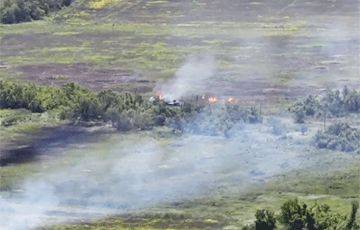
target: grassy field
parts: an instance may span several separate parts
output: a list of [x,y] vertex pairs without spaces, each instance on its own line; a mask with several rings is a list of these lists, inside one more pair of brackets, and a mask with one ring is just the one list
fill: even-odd
[[269,208],[273,210],[279,210],[280,206],[288,199],[296,198],[310,205],[315,203],[328,204],[333,211],[347,215],[350,211],[350,205],[351,201],[359,199],[359,163],[354,165],[350,165],[348,169],[339,170],[335,172],[293,172],[288,175],[281,175],[279,180],[270,181],[265,188],[255,186],[246,193],[239,192],[239,187],[227,187],[226,191],[218,192],[209,196],[186,201],[176,202],[132,213],[108,218],[95,221],[84,221],[80,223],[49,227],[49,229],[117,229],[121,228],[128,229],[238,229],[247,224],[253,223],[255,211],[260,208]]
[[[120,228],[139,229],[195,229],[214,228],[237,229],[253,221],[256,209],[269,208],[276,211],[288,198],[296,198],[309,204],[318,203],[326,203],[335,211],[345,215],[349,214],[351,201],[359,199],[359,155],[330,151],[320,151],[308,145],[308,140],[311,136],[310,131],[305,140],[296,138],[296,127],[289,126],[287,132],[289,136],[284,140],[274,138],[269,133],[257,141],[252,137],[241,136],[232,138],[194,136],[180,137],[169,133],[168,129],[156,129],[145,133],[114,134],[106,133],[97,135],[93,142],[86,136],[65,145],[69,140],[59,140],[51,146],[44,146],[38,150],[39,160],[0,168],[0,174],[2,178],[1,188],[3,197],[14,196],[30,190],[27,186],[36,187],[46,182],[52,188],[59,199],[58,203],[48,206],[38,214],[43,218],[58,220],[64,219],[76,223],[50,226],[45,225],[44,229],[116,229]],[[267,122],[255,128],[251,125],[242,131],[258,137],[257,132],[267,133]],[[98,217],[93,220],[80,216],[84,209]],[[34,190],[35,195],[43,192]],[[111,209],[102,213],[103,208]]]
[[[11,25],[0,25],[0,80],[29,81],[39,84],[59,86],[69,82],[74,82],[96,91],[110,89],[120,92],[135,92],[150,96],[161,83],[172,81],[180,67],[194,56],[209,56],[215,59],[215,74],[194,87],[199,95],[204,94],[237,98],[241,104],[262,106],[265,122],[242,136],[229,140],[206,137],[179,137],[168,130],[156,129],[152,131],[114,134],[112,129],[76,126],[71,128],[48,113],[39,114],[21,110],[0,109],[0,152],[30,146],[36,158],[29,161],[0,167],[0,205],[3,198],[16,199],[29,191],[43,198],[41,183],[46,182],[62,198],[54,205],[43,204],[44,210],[33,210],[41,218],[49,218],[50,224],[42,223],[40,229],[237,229],[253,221],[256,209],[268,207],[276,211],[286,199],[295,197],[310,204],[316,202],[329,204],[331,209],[342,214],[349,214],[351,200],[359,200],[360,154],[315,149],[311,143],[311,138],[322,125],[322,121],[312,119],[305,125],[310,129],[306,135],[300,135],[301,126],[291,123],[286,107],[295,100],[311,93],[319,93],[328,87],[337,88],[347,85],[359,90],[359,27],[358,2],[353,0],[339,1],[226,1],[110,0],[77,0],[71,5],[43,20]],[[277,115],[286,128],[282,137],[270,134],[270,115]],[[359,128],[358,115],[342,118]],[[88,209],[90,218],[80,216],[83,209]],[[133,159],[129,153],[140,154],[140,159]],[[143,153],[148,151],[154,153],[154,159]],[[97,196],[98,192],[109,199],[103,200]],[[162,194],[166,199],[159,199],[153,194]],[[83,201],[87,196],[94,204]],[[45,195],[52,194],[45,186]],[[150,205],[137,205],[141,201]],[[104,206],[111,210],[102,212]],[[123,183],[115,172],[122,176]],[[196,178],[192,182],[186,178]]]
[[85,220],[81,223],[50,227],[49,229],[116,229],[120,228],[133,229],[238,229],[252,222],[256,210],[260,208],[269,208],[277,211],[286,199],[296,198],[310,205],[316,203],[324,203],[330,205],[331,209],[340,213],[345,214],[349,213],[351,201],[359,199],[358,193],[359,189],[359,169],[359,163],[354,165],[350,164],[349,168],[331,172],[313,170],[312,172],[295,171],[290,173],[290,175],[279,175],[279,179],[272,180],[266,183],[265,190],[263,186],[254,186],[245,193],[237,186],[224,186],[213,194],[198,198],[179,202],[175,202],[144,210],[132,213],[89,222]]
[[[256,4],[246,1],[238,4],[227,2],[223,12],[217,11],[216,6],[223,3],[216,1],[210,4],[199,1],[186,1],[182,4],[165,1],[109,1],[99,2],[100,9],[94,9],[78,0],[73,6],[58,13],[47,20],[8,26],[3,24],[0,28],[1,44],[1,62],[0,77],[31,80],[44,84],[61,84],[65,82],[74,81],[94,89],[113,88],[120,91],[127,90],[150,93],[157,83],[170,78],[189,56],[203,54],[215,56],[217,64],[217,75],[208,82],[204,82],[204,91],[224,95],[240,96],[246,100],[258,101],[265,100],[279,101],[296,97],[310,91],[347,84],[358,86],[356,66],[358,48],[356,44],[357,36],[349,27],[358,23],[355,9],[350,7],[356,3],[348,1],[339,9],[320,2],[308,6],[298,2],[293,6],[289,0],[280,3],[260,2]],[[236,10],[248,9],[246,13],[238,14]],[[320,13],[322,7],[326,7],[325,12]],[[291,14],[298,9],[300,14]],[[337,25],[333,25],[332,21],[337,21]]]

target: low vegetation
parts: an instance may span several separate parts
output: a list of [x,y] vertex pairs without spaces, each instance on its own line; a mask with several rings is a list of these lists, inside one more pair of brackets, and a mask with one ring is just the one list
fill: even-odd
[[258,109],[254,107],[246,108],[239,106],[238,104],[226,103],[223,104],[219,103],[220,104],[204,106],[198,114],[182,121],[182,126],[185,131],[192,133],[198,133],[208,135],[225,135],[226,137],[232,135],[233,128],[238,126],[243,123],[257,123],[262,122],[262,117]]
[[0,115],[0,125],[4,127],[8,127],[34,119],[34,116],[32,116],[33,114],[29,111],[24,109],[20,109],[18,110],[6,110],[1,112]]
[[[138,129],[142,130],[157,126],[168,125],[174,128],[174,130],[190,130],[196,132],[201,132],[205,130],[200,127],[211,126],[212,128],[207,128],[212,134],[225,133],[237,122],[242,122],[253,123],[261,121],[261,117],[258,111],[254,108],[249,109],[243,108],[236,104],[210,104],[205,101],[201,101],[191,98],[177,107],[169,105],[164,101],[157,98],[151,101],[138,94],[125,93],[119,94],[109,90],[103,91],[96,93],[81,87],[73,83],[69,83],[60,88],[44,86],[37,86],[31,83],[25,84],[20,84],[8,81],[0,81],[0,108],[13,109],[25,109],[35,113],[49,113],[61,120],[68,119],[74,121],[97,121],[110,122],[113,126],[119,130],[126,131],[133,129]],[[13,122],[10,121],[3,124],[9,125]]]
[[350,214],[349,216],[345,216],[338,213],[332,212],[329,206],[325,204],[315,204],[309,207],[306,203],[301,203],[296,199],[292,200],[287,200],[282,206],[277,216],[273,211],[266,209],[257,210],[255,216],[256,219],[253,225],[245,227],[244,229],[269,230],[277,229],[277,227],[282,227],[279,229],[300,230],[304,229],[313,230],[338,229],[351,230],[360,229],[359,224],[356,223],[356,216],[359,206],[358,202],[353,202]]
[[348,152],[352,152],[354,151],[360,153],[360,129],[350,127],[347,123],[338,122],[331,125],[325,130],[320,131],[315,135],[314,140],[315,145],[319,148],[327,148],[327,149],[343,151]]
[[63,7],[71,4],[72,0],[4,0],[0,7],[0,22],[6,24],[10,24],[42,19],[45,16],[49,15],[51,12],[59,10]]
[[263,209],[261,210],[257,210],[255,215],[256,219],[255,224],[255,229],[265,229],[263,230],[271,229],[275,229],[276,223],[276,219],[274,214],[275,213],[269,210]]
[[112,4],[115,4],[113,3],[118,1],[114,0],[93,0],[91,1],[90,1],[89,5],[91,9],[99,10],[104,8]]
[[33,84],[19,84],[3,80],[0,84],[0,108],[4,108],[17,109],[21,108],[26,109],[34,113],[38,113],[49,112],[56,115],[60,119],[69,119],[75,121],[110,121],[114,126],[120,130],[129,130],[133,128],[139,128],[144,129],[155,124],[155,116],[170,116],[174,113],[168,111],[170,110],[159,103],[157,105],[149,103],[141,96],[127,93],[121,94],[117,94],[111,91],[104,91],[97,93],[92,92],[73,83],[66,84],[61,88],[42,86],[37,86]]
[[295,122],[300,123],[304,123],[306,117],[337,117],[344,116],[350,113],[360,113],[360,91],[355,90],[351,90],[345,86],[342,91],[338,90],[327,90],[326,94],[323,97],[310,95],[306,98],[298,101],[289,108],[289,111],[293,113],[294,115]]

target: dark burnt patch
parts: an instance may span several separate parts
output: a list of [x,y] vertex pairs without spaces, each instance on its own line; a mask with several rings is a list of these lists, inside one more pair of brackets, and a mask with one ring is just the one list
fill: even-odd
[[22,163],[27,162],[34,158],[36,154],[36,149],[32,146],[21,146],[19,147],[2,150],[0,150],[0,166],[5,166],[9,164]]
[[63,126],[43,128],[39,134],[35,135],[27,141],[15,141],[0,148],[0,166],[4,166],[12,164],[17,164],[39,160],[43,156],[55,156],[62,153],[71,146],[77,148],[92,143],[103,140],[107,135],[112,133],[112,129],[103,126],[88,127],[69,124]]
[[[141,92],[145,91],[147,92],[152,90],[151,86],[155,83],[144,80],[140,75],[133,74],[129,71],[118,69],[99,69],[87,64],[79,63],[77,64],[65,65],[57,64],[35,65],[31,65],[19,67],[18,70],[24,74],[26,80],[32,81],[40,84],[60,86],[70,82],[74,82],[78,84],[96,91],[111,89],[121,89],[126,90],[125,86],[129,84],[133,85],[130,91],[137,91]],[[138,86],[140,90],[136,90]]]

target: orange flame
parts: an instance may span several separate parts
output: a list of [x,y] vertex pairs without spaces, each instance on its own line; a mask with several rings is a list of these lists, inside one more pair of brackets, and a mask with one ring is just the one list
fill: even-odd
[[209,97],[208,100],[210,104],[213,104],[217,102],[219,100],[215,97]]
[[164,100],[165,98],[165,97],[162,92],[158,91],[157,93],[156,91],[156,97],[160,100]]
[[227,100],[227,102],[231,104],[236,103],[236,99],[232,97],[229,97]]

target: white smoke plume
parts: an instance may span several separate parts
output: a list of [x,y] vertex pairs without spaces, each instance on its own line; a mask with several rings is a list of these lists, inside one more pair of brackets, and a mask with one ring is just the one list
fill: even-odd
[[199,92],[203,91],[206,84],[203,84],[207,81],[210,81],[216,72],[216,62],[214,56],[210,55],[199,55],[188,58],[184,65],[177,70],[174,77],[170,80],[156,87],[156,90],[161,92],[164,96],[166,100],[177,100],[185,96],[193,94],[199,94]]

